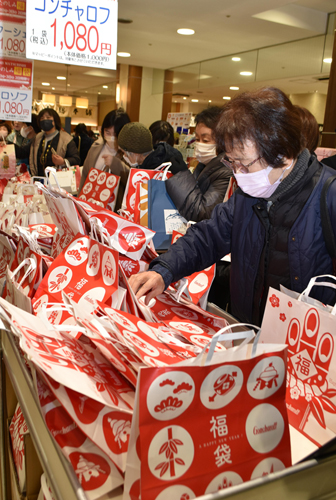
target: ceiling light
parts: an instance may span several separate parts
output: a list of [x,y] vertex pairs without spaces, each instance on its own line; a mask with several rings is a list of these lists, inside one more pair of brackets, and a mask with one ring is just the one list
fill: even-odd
[[237,62],[241,60],[241,58],[239,57],[232,57],[232,61],[236,61]]
[[210,103],[213,101],[211,100],[207,101]]
[[108,86],[106,85],[101,86],[105,89],[108,89]]
[[42,82],[42,86],[50,86],[50,83],[44,82]]
[[324,57],[323,62],[327,63],[331,63],[332,62],[332,58],[325,58]]
[[228,96],[223,96],[223,99],[225,100],[229,100],[232,98]]
[[72,97],[70,96],[60,96],[59,99],[59,105],[67,107],[68,106],[72,106]]
[[86,98],[76,98],[76,107],[79,108],[87,109],[89,105],[89,100]]
[[68,87],[70,87],[70,84],[67,84]]
[[102,92],[98,92],[98,95],[102,94],[100,93]]
[[193,35],[195,32],[195,30],[191,29],[178,29],[177,32],[178,34],[183,35]]
[[66,80],[66,77],[62,76],[57,76],[57,79],[60,80]]
[[126,52],[117,52],[117,56],[122,57],[130,57],[131,55],[130,53]]
[[191,99],[191,102],[199,102],[199,100],[197,99]]
[[239,73],[241,74],[239,75],[246,76],[251,76],[253,73],[249,71],[243,71]]
[[186,98],[188,97],[183,97],[184,100],[188,99]]
[[55,90],[55,87],[52,87],[52,90]]
[[43,94],[42,97],[42,102],[45,104],[51,105],[55,105],[56,101],[56,96],[52,94]]
[[235,86],[230,86],[230,90],[239,90],[239,87]]
[[120,102],[120,84],[118,84],[120,83],[116,84],[116,103],[119,104]]

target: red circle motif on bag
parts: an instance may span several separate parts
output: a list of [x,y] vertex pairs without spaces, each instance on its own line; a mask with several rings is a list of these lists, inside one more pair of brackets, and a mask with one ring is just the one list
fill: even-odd
[[144,232],[141,228],[134,226],[127,226],[122,229],[119,234],[119,242],[122,248],[126,251],[132,252],[136,252],[140,250],[146,242],[146,237]]
[[102,456],[91,453],[72,452],[69,457],[76,474],[85,492],[86,491],[91,491],[100,488],[106,481],[110,475],[111,469],[107,461]]
[[103,418],[103,430],[105,439],[108,446],[113,453],[119,455],[119,454],[127,452],[128,448],[129,440],[131,429],[131,422],[132,416],[125,413],[123,415],[119,412],[110,412],[105,414]]

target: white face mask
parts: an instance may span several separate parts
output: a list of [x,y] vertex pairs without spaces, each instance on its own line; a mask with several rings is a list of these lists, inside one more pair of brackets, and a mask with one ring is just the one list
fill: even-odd
[[134,168],[138,167],[138,162],[132,163],[130,158],[126,152],[124,155],[124,158],[128,165],[132,168]]
[[105,134],[104,135],[104,139],[108,145],[109,147],[113,149],[116,141],[116,138],[117,137]]
[[294,163],[294,159],[291,164],[285,169],[283,171],[280,177],[272,185],[269,179],[269,175],[273,168],[274,167],[268,166],[267,168],[251,173],[235,173],[234,175],[238,184],[242,191],[251,196],[257,198],[267,198],[271,197],[279,185],[281,181],[286,170],[290,169]]
[[195,142],[195,154],[196,158],[200,163],[207,164],[214,158],[217,156],[216,149],[216,144],[207,144],[199,142]]
[[29,127],[22,127],[20,131],[20,133],[23,138],[27,138],[29,133]]

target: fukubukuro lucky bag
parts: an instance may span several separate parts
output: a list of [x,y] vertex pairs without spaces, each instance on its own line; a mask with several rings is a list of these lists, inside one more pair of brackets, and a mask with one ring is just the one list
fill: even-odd
[[118,253],[114,250],[88,237],[78,234],[71,243],[54,261],[51,265],[35,293],[33,306],[35,311],[42,306],[43,303],[58,302],[63,303],[62,292],[66,293],[70,297],[77,303],[82,304],[86,310],[93,311],[97,306],[97,300],[104,302],[118,289]]
[[120,182],[120,177],[110,173],[93,168],[89,172],[86,180],[81,191],[78,196],[80,200],[91,202],[103,208],[106,208],[112,211],[114,210]]
[[214,348],[217,340],[225,340],[230,334],[218,332],[207,351],[203,351],[198,357],[169,367],[159,368],[141,368],[138,380],[127,463],[123,500],[137,500],[141,498],[151,500],[193,498],[253,479],[262,477],[291,465],[289,433],[285,401],[286,345],[245,345],[215,353]]
[[[32,288],[29,283],[29,277],[35,275],[37,266],[36,261],[32,258],[28,258],[23,260],[13,272],[7,268],[6,277],[5,299],[12,304],[27,312],[31,313],[32,311],[31,299],[29,293]],[[23,276],[19,281],[18,276],[21,270],[25,270]],[[24,282],[28,282],[24,289],[23,287]]]
[[[320,302],[309,297],[310,292],[313,286],[326,286],[336,288],[334,283],[328,282],[325,278],[331,279],[335,281],[335,277],[327,275],[314,278],[310,281],[306,290],[301,294],[284,289],[280,291],[270,288],[265,311],[261,328],[261,342],[282,342],[288,344],[288,358],[287,377],[288,381],[286,398],[290,425],[300,432],[317,446],[321,446],[336,435],[336,358],[335,345],[336,307],[325,306]],[[322,282],[317,281],[322,278]]]
[[172,166],[170,162],[162,164],[154,170],[147,170],[139,168],[131,168],[128,178],[124,194],[122,205],[122,211],[129,214],[130,220],[134,221],[134,214],[136,199],[136,187],[138,183],[145,183],[152,179],[156,179],[165,180],[173,175],[166,169]]

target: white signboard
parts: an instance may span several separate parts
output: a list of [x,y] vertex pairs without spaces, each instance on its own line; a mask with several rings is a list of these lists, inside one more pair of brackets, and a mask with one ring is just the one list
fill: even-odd
[[109,69],[116,69],[117,35],[118,0],[27,0],[27,9],[26,52],[28,58],[65,64],[95,67],[103,67]]
[[0,57],[20,58],[24,58],[26,54],[26,2],[21,0],[0,0]]
[[33,80],[33,61],[5,58],[0,58],[0,119],[13,121],[30,122],[31,120],[32,92]]

